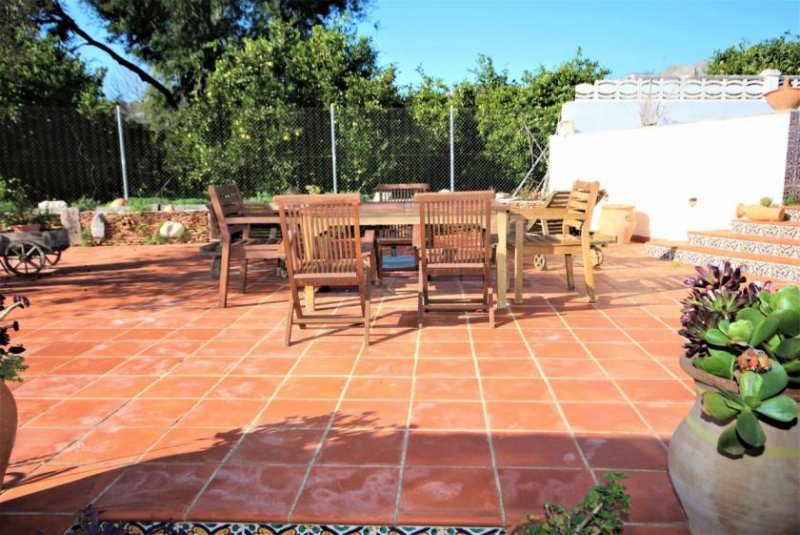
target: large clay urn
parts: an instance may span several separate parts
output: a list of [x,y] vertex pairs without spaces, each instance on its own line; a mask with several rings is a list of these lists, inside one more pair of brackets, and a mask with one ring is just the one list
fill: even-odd
[[[734,393],[738,392],[736,383],[704,372],[693,367],[690,360],[682,356],[681,367],[694,379],[699,394],[694,406],[674,433],[669,448],[668,466],[672,483],[687,515],[690,531],[695,535],[725,534],[730,535],[795,535],[800,532],[800,425],[795,422],[778,427],[766,422],[762,425],[767,437],[764,451],[758,455],[745,455],[740,458],[730,458],[717,452],[717,439],[725,427],[702,415],[700,395],[703,391],[718,388]],[[800,394],[786,392],[797,401]]]
[[790,111],[800,108],[800,87],[796,88],[792,87],[788,76],[784,76],[784,84],[781,88],[764,93],[764,96],[770,106],[777,111]]
[[12,394],[6,385],[4,381],[0,380],[0,489],[2,489],[3,478],[7,469],[12,449],[15,441],[18,419],[18,415],[16,403]]

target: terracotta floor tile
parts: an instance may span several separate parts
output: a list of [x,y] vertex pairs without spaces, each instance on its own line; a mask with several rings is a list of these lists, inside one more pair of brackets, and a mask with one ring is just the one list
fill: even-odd
[[478,380],[475,378],[456,377],[452,378],[417,378],[415,382],[414,401],[480,401],[481,397],[480,392],[480,386]]
[[106,375],[97,379],[78,392],[73,395],[74,398],[120,398],[125,399],[133,397],[158,380],[155,376],[124,376]]
[[16,438],[10,459],[9,470],[19,465],[34,464],[45,462],[72,444],[88,431],[86,429],[78,428],[54,428],[50,429],[25,427],[17,430]]
[[647,427],[628,404],[618,403],[605,403],[598,405],[589,405],[582,403],[561,403],[562,408],[574,432],[631,432],[648,433]]
[[501,467],[582,468],[583,464],[578,450],[571,437],[561,434],[547,434],[539,432],[515,433],[494,432],[491,436],[497,465]]
[[290,377],[278,391],[276,397],[279,399],[339,399],[348,379],[345,378],[336,378],[328,377],[324,378],[314,377]]
[[600,313],[596,313],[582,314],[577,313],[564,315],[564,319],[568,326],[573,329],[612,329],[618,326],[611,320]]
[[492,431],[564,431],[565,427],[553,403],[539,402],[487,402],[487,410]]
[[212,376],[179,376],[169,375],[156,382],[139,396],[143,398],[169,398],[174,399],[183,398],[196,400],[202,397],[219,379]]
[[32,378],[25,380],[22,385],[14,389],[14,394],[15,398],[24,398],[28,397],[37,398],[63,399],[77,392],[97,378],[95,376],[49,375]]
[[210,521],[228,521],[232,518],[247,518],[254,522],[288,522],[289,511],[303,481],[307,469],[305,465],[292,466],[255,464],[251,465],[243,465],[225,464],[219,471],[189,513],[189,517],[206,519]]
[[643,342],[640,344],[646,352],[655,357],[669,357],[676,358],[683,354],[682,343],[683,342],[677,341],[672,343],[656,342]]
[[[399,341],[394,337],[387,335],[387,339],[384,341],[379,340],[375,342],[371,342],[370,346],[364,349],[361,357],[412,357],[416,354],[417,345],[416,341]],[[371,330],[371,338],[380,336],[380,330]],[[416,337],[416,332],[412,332],[413,336]]]
[[328,376],[333,375],[339,375],[346,376],[350,374],[356,359],[354,356],[342,357],[312,357],[306,356],[301,358],[297,366],[292,373],[294,375]]
[[410,398],[412,383],[411,378],[384,378],[362,377],[353,377],[350,382],[345,393],[345,399],[356,400],[372,399],[379,400],[406,400]]
[[663,444],[654,437],[650,436],[631,436],[610,435],[596,435],[577,437],[578,442],[590,466],[594,469],[604,469],[621,471],[641,469],[658,470],[667,470],[667,451]]
[[422,357],[417,360],[416,377],[475,377],[476,375],[474,360],[470,357],[468,358],[432,358]]
[[63,535],[74,523],[75,517],[74,513],[66,514],[10,514],[0,513],[0,533],[17,534],[23,534],[40,532],[43,535]]
[[171,426],[193,406],[195,400],[187,399],[134,399],[120,409],[105,422],[110,425],[126,427],[146,427]]
[[655,380],[621,379],[616,381],[617,383],[625,393],[633,402],[679,402],[683,401],[687,402],[695,399],[695,393],[686,388],[682,382],[674,380]]
[[531,342],[531,347],[536,357],[543,358],[581,358],[586,356],[586,351],[579,343],[563,343]]
[[[62,367],[75,360],[77,357],[44,357],[36,359],[26,359],[27,370],[25,370],[25,378],[32,378],[34,377],[48,374],[54,370]],[[86,375],[85,373],[80,375]]]
[[16,399],[15,400],[17,406],[18,418],[18,428],[24,425],[30,420],[38,416],[46,411],[51,407],[60,402],[60,400],[54,399],[22,398]]
[[262,375],[273,375],[282,376],[288,373],[296,363],[296,358],[290,358],[252,357],[245,357],[230,371],[230,375],[241,375],[245,376]]
[[550,384],[553,389],[558,400],[566,402],[617,402],[622,403],[626,400],[612,381],[604,379],[550,379]]
[[469,433],[435,432],[425,431],[411,431],[408,436],[408,441],[405,461],[406,465],[433,466],[467,466],[486,467],[492,464],[489,446],[488,438],[484,432]]
[[[627,471],[628,477],[622,482],[631,498],[631,510],[629,514],[629,522],[646,522],[659,523],[681,522],[685,521],[685,515],[678,499],[675,494],[666,471]],[[597,477],[602,477],[603,472],[599,472]]]
[[[196,350],[194,355],[199,356],[216,357],[231,358],[244,356],[256,343],[250,340],[240,340],[226,339],[224,340],[215,340],[211,341]],[[220,331],[212,331],[215,335]]]
[[169,430],[152,447],[142,458],[143,461],[155,461],[159,463],[220,463],[240,437],[241,431],[228,428],[201,428],[177,427]]
[[472,347],[470,341],[462,341],[469,338],[469,334],[465,332],[459,336],[458,341],[424,341],[420,343],[419,354],[419,358],[430,357],[465,357],[472,358]]
[[55,405],[41,415],[30,421],[29,426],[34,427],[67,427],[86,428],[95,426],[111,415],[126,402],[120,399],[104,400],[67,399]]
[[133,329],[121,334],[116,337],[116,341],[154,341],[163,339],[170,335],[174,330],[170,329],[138,328]]
[[270,402],[265,410],[258,418],[257,424],[262,426],[279,427],[297,427],[326,428],[329,424],[334,413],[337,401],[333,399],[315,400],[285,400],[275,399]]
[[237,326],[233,326],[226,329],[221,333],[217,332],[218,335],[226,340],[237,341],[257,341],[264,337],[272,329],[246,328],[238,328]]
[[339,340],[321,340],[315,341],[305,356],[308,357],[323,357],[327,356],[336,357],[345,357],[349,356],[353,357],[357,356],[361,349],[362,343],[361,338],[349,341]]
[[245,399],[206,399],[200,401],[180,420],[179,425],[189,427],[214,427],[243,428],[249,426],[255,417],[265,405],[265,401]]
[[211,398],[236,399],[247,399],[266,400],[273,395],[283,380],[281,376],[228,376],[223,379],[216,385],[208,391],[207,396]]
[[315,466],[309,475],[297,505],[290,518],[301,519],[305,522],[363,524],[372,523],[377,518],[391,518],[396,501],[399,472],[397,467],[351,467]]
[[411,377],[414,369],[414,359],[406,357],[379,357],[374,358],[360,358],[353,372],[353,376],[371,376],[394,377]]
[[214,465],[204,464],[150,464],[130,466],[97,502],[97,507],[104,511],[103,518],[114,519],[138,518],[144,520],[158,520],[184,514],[188,504],[192,501],[215,470]]
[[502,378],[538,378],[540,375],[535,363],[530,357],[522,358],[497,359],[493,358],[478,358],[478,365],[481,376],[485,378],[491,378],[495,377]]
[[499,378],[482,378],[481,382],[484,396],[487,401],[552,401],[552,397],[547,388],[546,384],[543,380],[539,379]]
[[196,341],[175,341],[166,340],[162,341],[158,341],[144,351],[140,354],[144,357],[175,358],[181,358],[190,355],[200,347],[203,343]]
[[586,347],[595,358],[600,360],[615,359],[647,359],[647,354],[637,345],[629,342],[627,343],[586,343]]
[[57,462],[64,464],[100,463],[104,462],[115,463],[131,462],[149,448],[164,432],[158,428],[120,428],[105,424],[89,432],[73,445],[66,449],[56,458]]
[[484,430],[486,425],[481,404],[476,402],[423,401],[414,403],[412,407],[411,425],[424,430]]
[[370,428],[374,429],[393,428],[401,428],[405,426],[408,419],[410,405],[408,401],[351,400],[344,399],[339,407],[338,414],[332,425],[337,428]]
[[655,361],[651,359],[614,359],[612,360],[604,360],[601,364],[602,366],[612,378],[619,379],[670,379],[672,375]]
[[426,525],[499,525],[500,507],[493,470],[486,468],[460,468],[456,471],[446,468],[414,466],[408,466],[404,469],[399,511],[397,520],[398,524]]
[[127,360],[112,370],[113,375],[145,375],[162,376],[168,373],[177,365],[182,361],[178,358],[150,357],[135,357]]
[[58,375],[102,375],[112,370],[126,360],[123,358],[115,358],[111,357],[107,358],[87,358],[79,357],[68,362],[58,368]]
[[77,356],[87,352],[95,346],[97,342],[79,342],[62,340],[56,343],[50,344],[32,351],[26,356],[33,357],[68,357]]
[[197,341],[206,342],[218,335],[220,331],[218,329],[188,328],[180,328],[170,333],[165,339],[169,341]]
[[622,343],[629,342],[629,339],[622,330],[616,328],[608,329],[588,328],[590,329],[574,329],[573,331],[576,337],[583,343]]
[[546,502],[558,503],[570,508],[580,502],[593,485],[593,481],[588,471],[580,470],[501,468],[499,472],[507,523],[512,525],[525,521],[527,513],[543,514],[543,507]]
[[324,431],[320,429],[257,429],[247,433],[229,459],[229,463],[246,465],[259,463],[276,464],[308,464],[319,447]]
[[670,437],[692,407],[694,400],[690,401],[675,403],[637,403],[637,408],[645,419],[656,432],[663,436]]
[[372,465],[385,465],[396,466],[400,464],[405,433],[392,430],[360,430],[334,429],[328,434],[317,462],[323,464]]
[[238,360],[227,358],[195,357],[193,356],[182,361],[176,366],[170,370],[170,375],[207,375],[217,377],[217,378],[232,369]]

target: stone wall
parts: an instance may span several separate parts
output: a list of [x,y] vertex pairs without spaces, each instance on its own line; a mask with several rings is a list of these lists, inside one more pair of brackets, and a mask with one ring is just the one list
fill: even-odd
[[[106,233],[101,245],[142,245],[152,243],[151,238],[154,234],[158,234],[159,230],[164,223],[170,221],[181,223],[188,232],[184,238],[179,240],[166,240],[174,242],[178,241],[186,243],[207,243],[209,239],[209,220],[207,211],[192,211],[190,212],[144,212],[140,213],[104,212],[106,223]],[[82,231],[90,230],[94,212],[80,212],[80,222]]]

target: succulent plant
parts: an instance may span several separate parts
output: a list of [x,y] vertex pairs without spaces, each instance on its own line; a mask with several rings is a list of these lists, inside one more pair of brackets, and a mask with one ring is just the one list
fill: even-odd
[[771,293],[771,283],[747,285],[739,269],[731,269],[727,262],[722,269],[711,266],[696,269],[701,277],[687,279],[686,284],[691,287],[690,294],[683,302],[680,334],[687,339],[685,356],[692,359],[694,367],[719,377],[736,382],[738,394],[719,389],[703,392],[703,413],[722,424],[730,424],[719,437],[718,448],[722,453],[735,457],[760,451],[767,440],[760,421],[790,423],[797,418],[797,403],[783,392],[790,386],[800,386],[800,287],[788,286]]

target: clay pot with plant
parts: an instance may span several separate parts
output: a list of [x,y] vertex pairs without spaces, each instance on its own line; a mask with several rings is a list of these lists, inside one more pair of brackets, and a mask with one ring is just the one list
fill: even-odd
[[6,307],[4,295],[0,294],[0,489],[7,468],[15,440],[18,420],[17,406],[12,394],[5,382],[10,381],[21,381],[20,373],[27,368],[22,355],[26,349],[20,345],[11,345],[10,332],[19,330],[19,322],[8,320],[10,313],[17,308],[25,308],[30,305],[28,299],[21,296],[14,297],[10,305]]
[[728,262],[721,268],[716,266],[698,267],[699,276],[685,280],[691,292],[683,302],[680,334],[687,340],[680,367],[696,381],[697,402],[674,433],[669,448],[669,473],[688,518],[692,533],[760,534],[792,534],[800,532],[800,509],[796,506],[800,492],[800,428],[797,424],[800,377],[800,288],[790,285],[773,292],[770,284],[748,284],[740,269],[732,269]]

